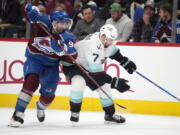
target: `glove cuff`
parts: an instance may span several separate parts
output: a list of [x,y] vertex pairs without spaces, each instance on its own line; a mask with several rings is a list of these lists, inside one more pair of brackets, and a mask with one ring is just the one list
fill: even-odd
[[119,85],[117,84],[118,82],[116,77],[115,77],[113,78],[112,79],[111,84],[111,88],[117,88],[115,86]]
[[108,57],[111,59],[113,59],[119,62],[120,64],[123,59],[124,58],[121,54],[119,50],[114,54],[115,55]]
[[128,62],[128,58],[127,57],[123,57],[120,62],[120,65],[124,64],[127,60]]
[[123,67],[126,67],[131,61],[126,57],[124,57],[123,60],[122,60],[120,65]]

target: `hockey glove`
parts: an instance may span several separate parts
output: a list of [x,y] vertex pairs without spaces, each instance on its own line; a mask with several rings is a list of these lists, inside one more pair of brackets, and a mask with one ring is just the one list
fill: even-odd
[[112,79],[111,86],[111,88],[117,89],[120,93],[121,91],[121,93],[126,91],[130,89],[130,86],[127,84],[128,80],[123,79],[115,77]]
[[29,19],[31,23],[37,23],[35,22],[39,21],[39,12],[36,10],[31,10],[31,11],[27,13]]
[[31,23],[35,23],[40,20],[39,19],[40,14],[39,9],[35,6],[34,6],[30,3],[28,3],[27,5],[26,3],[25,10],[27,13],[28,19],[29,19]]
[[123,66],[126,71],[130,74],[131,74],[136,71],[136,67],[135,63],[131,61],[126,57],[124,57],[120,64],[121,65]]
[[31,10],[35,10],[39,12],[39,10],[35,5],[34,7],[31,3],[27,3],[29,4],[26,4],[25,9],[26,12],[30,12]]

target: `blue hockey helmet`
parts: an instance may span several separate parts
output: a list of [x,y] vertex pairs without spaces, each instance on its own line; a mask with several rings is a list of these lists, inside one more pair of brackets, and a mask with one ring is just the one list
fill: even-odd
[[54,12],[50,14],[50,18],[53,23],[53,21],[62,22],[70,22],[71,20],[69,16],[65,11],[61,10],[59,11],[54,11]]

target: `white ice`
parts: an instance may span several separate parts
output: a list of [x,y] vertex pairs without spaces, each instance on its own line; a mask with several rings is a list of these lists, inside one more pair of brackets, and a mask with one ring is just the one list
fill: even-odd
[[36,110],[31,109],[27,109],[25,113],[25,121],[22,127],[16,128],[8,127],[9,122],[11,117],[14,110],[13,108],[0,108],[0,135],[56,135],[118,135],[173,135],[180,135],[180,117],[164,116],[147,115],[131,114],[122,114],[127,120],[126,124],[122,124],[106,125],[104,123],[104,112],[81,112],[80,116],[80,120],[77,127],[73,127],[69,120],[70,115],[70,111],[50,110],[46,110],[46,119],[44,123],[38,123],[36,116]]

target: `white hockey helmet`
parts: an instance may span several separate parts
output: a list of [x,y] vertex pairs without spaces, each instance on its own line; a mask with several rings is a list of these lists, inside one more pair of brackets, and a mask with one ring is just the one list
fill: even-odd
[[107,35],[105,36],[109,39],[114,40],[117,38],[118,34],[117,29],[112,25],[110,24],[107,24],[103,25],[100,29],[100,36],[105,35]]

